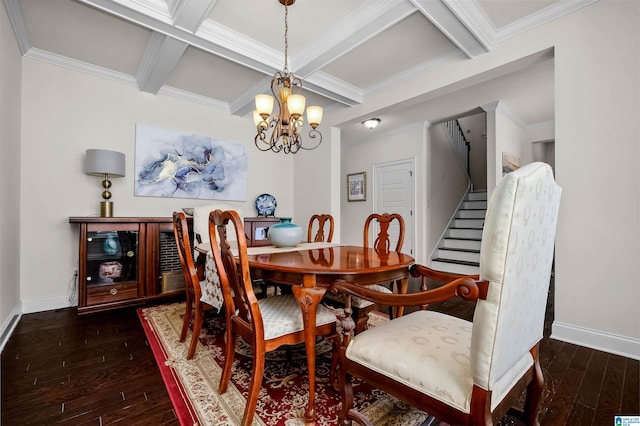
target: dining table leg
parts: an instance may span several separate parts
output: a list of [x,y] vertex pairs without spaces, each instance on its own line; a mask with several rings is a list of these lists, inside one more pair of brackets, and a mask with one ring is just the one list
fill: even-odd
[[307,407],[304,418],[305,424],[315,424],[316,420],[315,397],[315,366],[316,356],[315,352],[316,346],[316,313],[318,305],[326,292],[326,288],[317,288],[315,275],[308,274],[303,276],[303,286],[293,286],[293,292],[301,308],[303,319],[305,335],[305,344],[307,359],[307,364],[309,379],[309,398]]
[[[399,280],[397,281],[398,287],[398,293],[401,294],[406,294],[408,289],[408,283],[409,279],[410,278],[406,277]],[[393,317],[397,318],[402,316],[404,312],[404,306],[399,306],[395,308],[395,311]]]

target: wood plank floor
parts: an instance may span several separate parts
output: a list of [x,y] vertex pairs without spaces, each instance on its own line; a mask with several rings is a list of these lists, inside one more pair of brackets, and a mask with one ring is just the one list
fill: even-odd
[[[177,420],[158,369],[134,309],[126,309],[78,317],[74,308],[23,315],[2,353],[1,408],[1,425],[67,425],[178,425]],[[541,360],[545,378],[545,390],[539,417],[542,425],[612,425],[614,415],[640,415],[640,362],[622,357],[546,338],[541,343]],[[467,318],[472,317],[473,305],[448,302],[432,308]],[[519,425],[517,421],[506,417],[500,424]]]

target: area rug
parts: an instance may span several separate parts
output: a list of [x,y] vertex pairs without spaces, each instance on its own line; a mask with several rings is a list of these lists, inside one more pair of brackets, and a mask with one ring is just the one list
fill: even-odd
[[[183,302],[139,309],[138,313],[142,324],[181,424],[186,426],[205,425],[240,425],[245,404],[251,369],[251,349],[249,345],[239,345],[235,358],[231,382],[226,393],[220,396],[217,391],[223,364],[224,320],[222,315],[210,315],[205,321],[194,359],[187,361],[185,357],[191,335],[182,343],[178,342],[185,306]],[[271,352],[267,357],[262,385],[254,419],[253,425],[302,426],[309,390],[304,345]],[[355,382],[354,389],[357,408],[375,424],[416,426],[431,424],[431,417],[362,382]],[[331,345],[320,337],[317,346],[316,375],[316,398],[317,424],[322,425],[336,424],[340,406],[340,395],[329,385],[329,368],[331,360]]]

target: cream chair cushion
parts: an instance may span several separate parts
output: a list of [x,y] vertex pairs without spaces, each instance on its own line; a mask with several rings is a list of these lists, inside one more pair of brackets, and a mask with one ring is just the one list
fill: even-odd
[[473,383],[471,375],[470,354],[472,323],[458,318],[431,311],[416,311],[376,326],[356,335],[349,346],[346,353],[348,358],[404,384],[468,413]]
[[[271,339],[295,332],[304,330],[304,325],[300,305],[293,295],[283,295],[279,296],[263,298],[258,301],[262,316],[264,331],[264,339]],[[316,322],[317,326],[337,321],[335,315],[327,308],[319,304],[317,308]]]

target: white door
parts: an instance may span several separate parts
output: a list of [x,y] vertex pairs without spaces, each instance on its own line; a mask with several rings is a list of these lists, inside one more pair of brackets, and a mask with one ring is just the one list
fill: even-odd
[[[379,214],[386,213],[397,213],[401,215],[405,222],[405,235],[403,247],[401,251],[413,256],[415,251],[414,242],[414,233],[415,225],[413,204],[415,197],[414,173],[415,163],[413,159],[407,159],[394,162],[382,163],[374,165],[374,212]],[[397,228],[390,228],[389,232],[392,238],[397,238]]]

